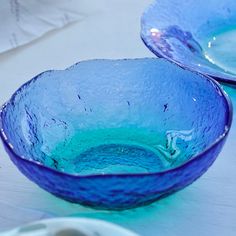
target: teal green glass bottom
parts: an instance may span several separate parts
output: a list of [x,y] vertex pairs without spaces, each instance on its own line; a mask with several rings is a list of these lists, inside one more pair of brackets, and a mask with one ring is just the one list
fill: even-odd
[[168,147],[168,140],[161,140],[161,135],[154,131],[149,131],[144,129],[126,128],[117,128],[113,129],[106,129],[90,130],[82,132],[78,132],[75,136],[58,144],[49,151],[46,165],[67,173],[90,175],[91,174],[133,173],[143,173],[158,172],[167,169],[172,166],[175,161],[177,156],[180,156],[180,151],[177,146],[175,147]]
[[221,30],[217,29],[219,30],[213,34],[205,39],[202,45],[203,46],[205,58],[222,69],[227,73],[236,74],[236,49],[235,45],[236,37],[236,26],[234,27],[231,26]]

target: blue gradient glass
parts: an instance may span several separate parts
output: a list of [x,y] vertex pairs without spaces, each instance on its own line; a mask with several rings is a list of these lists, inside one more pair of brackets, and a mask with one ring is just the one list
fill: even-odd
[[151,51],[159,57],[165,58],[181,66],[210,76],[220,81],[236,84],[236,0],[187,0],[183,1],[175,0],[162,0],[160,1],[155,1],[143,14],[141,22],[141,36],[144,42]]
[[2,109],[0,126],[2,140],[12,160],[23,174],[44,189],[53,194],[66,200],[97,208],[121,210],[147,204],[176,191],[190,184],[205,172],[214,161],[219,153],[224,143],[231,125],[232,109],[229,101],[226,95],[217,83],[206,77],[190,72],[161,59],[131,59],[129,60],[96,60],[81,62],[63,71],[47,71],[37,76],[17,90],[10,100]]

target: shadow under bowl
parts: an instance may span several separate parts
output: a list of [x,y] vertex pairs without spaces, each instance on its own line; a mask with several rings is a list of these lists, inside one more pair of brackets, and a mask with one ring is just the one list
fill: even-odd
[[182,67],[208,75],[220,81],[236,85],[236,0],[210,0],[206,1],[202,0],[195,1],[195,0],[182,1],[174,0],[163,0],[161,1],[155,1],[143,14],[141,22],[141,37],[148,48],[156,55],[167,59]]
[[11,159],[24,175],[47,191],[59,197],[69,201],[97,208],[119,210],[135,207],[149,203],[187,186],[203,174],[214,161],[222,148],[231,125],[232,115],[232,108],[227,96],[217,83],[210,79],[201,75],[184,70],[164,60],[149,59],[111,60],[95,60],[80,62],[63,71],[47,71],[37,76],[17,90],[9,101],[3,107],[0,114],[0,133],[5,147]]

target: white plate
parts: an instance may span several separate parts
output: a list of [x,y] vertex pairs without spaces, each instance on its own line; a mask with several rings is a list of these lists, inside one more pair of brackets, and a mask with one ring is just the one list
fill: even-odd
[[81,218],[57,218],[53,219],[38,221],[28,225],[23,226],[7,232],[1,233],[0,236],[138,236],[138,235],[128,230],[114,224],[109,223],[104,221],[91,219]]

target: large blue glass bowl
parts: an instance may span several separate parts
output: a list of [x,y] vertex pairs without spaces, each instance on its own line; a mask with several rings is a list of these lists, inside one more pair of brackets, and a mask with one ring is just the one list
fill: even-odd
[[66,200],[79,203],[97,208],[122,210],[149,203],[178,190],[190,184],[205,172],[214,161],[222,148],[230,128],[232,116],[232,108],[226,95],[217,83],[206,77],[184,70],[179,67],[160,59],[133,59],[129,60],[97,60],[81,62],[63,71],[48,71],[41,74],[22,86],[2,108],[0,127],[2,140],[12,160],[23,174],[47,191]]
[[234,0],[171,0],[156,0],[143,14],[141,22],[141,36],[144,42],[150,50],[159,57],[165,58],[177,64],[182,67],[190,69],[212,77],[220,81],[236,84],[236,1]]

